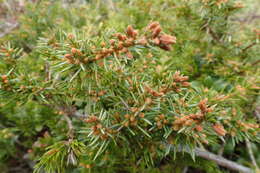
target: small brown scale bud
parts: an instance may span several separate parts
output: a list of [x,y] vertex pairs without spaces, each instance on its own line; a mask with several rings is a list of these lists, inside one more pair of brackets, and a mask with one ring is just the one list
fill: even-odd
[[159,22],[155,21],[157,22],[153,22],[148,25],[148,29],[152,30],[156,28],[156,27],[160,25]]
[[101,47],[105,47],[106,45],[106,43],[105,42],[101,42],[100,45]]
[[137,41],[137,43],[144,46],[148,44],[148,42],[146,38],[145,37],[141,38],[141,39]]
[[221,136],[225,136],[226,132],[226,131],[223,126],[222,124],[217,124],[219,123],[215,124],[214,123],[213,128],[214,130],[217,134]]
[[144,113],[140,113],[139,116],[140,118],[144,118],[145,116],[145,114]]
[[167,45],[170,44],[172,44],[176,43],[176,37],[170,35],[164,34],[163,34],[159,37],[160,43]]
[[70,54],[66,54],[63,56],[67,59],[71,59],[72,57],[72,55]]
[[138,112],[139,109],[136,107],[132,107],[130,108],[131,112],[135,112],[133,113]]
[[203,114],[207,113],[208,112],[207,103],[208,99],[206,97],[205,99],[201,100],[198,105],[199,107],[199,108]]
[[160,116],[159,114],[159,119],[161,120],[165,119],[165,115],[161,114]]
[[203,131],[203,127],[200,125],[196,125],[195,129],[199,132]]
[[129,114],[125,114],[125,119],[129,119],[130,117],[130,115]]
[[123,125],[126,127],[130,126],[129,125],[129,121],[125,122]]
[[68,40],[69,39],[73,39],[74,37],[74,35],[70,33],[70,34],[67,35]]
[[7,80],[7,75],[3,75],[1,76],[2,80]]
[[126,53],[126,56],[130,59],[134,58],[133,57],[132,53],[129,51]]
[[146,86],[145,85],[145,90],[146,88],[147,92],[156,97],[159,97],[164,95],[164,93],[162,92],[158,92],[151,89],[150,87]]
[[130,122],[134,122],[135,121],[135,117],[134,116],[130,116]]
[[71,51],[72,54],[76,54],[77,53],[77,49],[76,48],[72,48]]
[[137,31],[133,29],[133,27],[129,25],[127,28],[126,32],[128,36],[132,38],[136,38],[136,37],[138,33]]
[[90,123],[94,123],[99,121],[99,118],[95,116],[90,116],[89,118],[85,120],[85,122]]
[[97,129],[101,129],[103,127],[102,124],[98,124],[96,125]]
[[145,99],[145,103],[149,105],[150,104],[152,103],[152,99],[148,97],[148,98]]
[[161,129],[163,126],[161,122],[159,120],[156,124],[159,129]]
[[113,39],[112,39],[109,41],[112,46],[114,46],[116,41]]
[[153,38],[158,37],[156,36],[160,36],[159,35],[162,30],[160,25],[159,25],[155,28],[154,29],[152,33]]
[[99,91],[97,94],[98,96],[102,96],[105,95],[106,91],[102,90],[103,91]]

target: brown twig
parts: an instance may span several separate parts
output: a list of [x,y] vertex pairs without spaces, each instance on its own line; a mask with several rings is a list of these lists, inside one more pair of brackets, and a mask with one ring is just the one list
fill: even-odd
[[68,134],[69,137],[72,138],[74,137],[74,128],[71,120],[68,116],[67,114],[63,114],[64,116],[64,118],[66,121],[69,129]]
[[221,156],[217,155],[205,150],[198,148],[197,149],[196,147],[195,152],[197,156],[216,162],[219,165],[235,171],[238,171],[242,173],[253,173],[253,171],[249,168],[236,163],[237,162],[235,162],[228,160]]
[[220,42],[221,42],[221,41],[217,34],[208,26],[207,27],[209,33],[215,41]]
[[256,45],[256,42],[254,42],[252,43],[243,49],[242,48],[242,52],[244,52],[249,49],[255,45]]
[[258,64],[259,62],[260,64],[260,60],[258,60],[252,63],[253,67],[254,66]]
[[14,23],[11,27],[7,28],[4,32],[0,34],[0,38],[1,38],[8,34],[13,30],[17,28],[19,25],[18,23]]
[[246,140],[246,144],[250,158],[253,164],[256,169],[260,169],[259,168],[256,162],[252,149],[250,141],[247,139]]
[[254,110],[254,114],[258,119],[260,123],[260,105],[257,105],[255,111]]
[[219,150],[218,155],[221,156],[223,155],[225,147],[225,143],[224,142],[221,146],[221,148]]
[[45,76],[46,74],[45,81],[50,81],[51,79],[50,65],[48,62],[46,62],[45,67],[45,74],[46,72]]
[[[192,151],[194,151],[196,156],[201,157],[208,160],[212,161],[221,166],[227,168],[231,170],[237,171],[243,173],[253,173],[253,170],[249,168],[232,161],[229,160],[221,156],[217,155],[205,150],[205,149],[200,148],[196,148]],[[173,148],[179,152],[185,152],[190,153],[191,151],[192,150],[188,147],[185,147],[181,146],[177,147],[173,145],[170,144],[172,147]],[[167,145],[169,145],[168,143]]]

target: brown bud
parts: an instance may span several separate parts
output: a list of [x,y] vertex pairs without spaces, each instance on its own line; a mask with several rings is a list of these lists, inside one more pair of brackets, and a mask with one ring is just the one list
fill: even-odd
[[101,137],[102,140],[104,140],[108,139],[108,135],[107,134],[103,134]]
[[200,125],[196,125],[195,129],[199,132],[201,132],[203,129],[204,128]]
[[207,103],[208,99],[206,98],[202,100],[201,100],[198,105],[202,113],[206,113],[207,111]]
[[222,124],[217,124],[213,125],[213,128],[217,134],[221,136],[225,136],[226,132],[226,131],[223,126]]
[[139,116],[140,118],[144,118],[145,116],[145,114],[144,113],[140,113]]
[[156,124],[157,124],[157,126],[159,129],[162,128],[162,124],[159,120]]
[[180,126],[178,125],[173,125],[172,128],[175,132],[176,131],[180,129]]
[[68,39],[73,39],[74,37],[74,35],[70,33],[67,35]]
[[77,53],[77,49],[76,48],[72,48],[71,51],[72,54],[76,54]]
[[162,114],[158,116],[160,117],[159,118],[162,120],[166,117],[164,116],[166,115]]
[[70,54],[66,54],[63,56],[67,59],[69,59],[73,56]]
[[126,56],[130,59],[134,58],[133,57],[132,53],[129,51],[127,51]]
[[124,116],[127,120],[128,118],[129,120],[130,116],[129,114],[125,114]]
[[152,35],[153,37],[154,38],[158,36],[162,30],[159,24],[153,31]]
[[124,43],[123,42],[119,42],[117,46],[118,50],[122,50],[124,47]]
[[135,120],[132,122],[131,123],[132,126],[136,126],[137,124],[137,120]]
[[137,41],[137,43],[144,46],[148,44],[148,42],[146,38],[145,37],[141,38],[141,39]]
[[155,38],[154,40],[153,38],[153,42],[155,45],[159,45],[160,43],[160,42],[159,38]]
[[103,90],[101,91],[99,91],[97,95],[100,96],[102,96],[107,92]]
[[102,128],[102,124],[98,124],[95,126],[99,129]]
[[106,43],[105,42],[101,42],[100,46],[101,44],[101,47],[105,47],[106,45]]
[[159,47],[164,50],[166,51],[170,51],[171,50],[171,46],[169,45],[161,44]]
[[152,103],[152,99],[148,97],[148,98],[145,99],[145,103],[149,105],[150,104]]
[[134,113],[138,111],[139,109],[136,107],[131,107],[131,112],[135,112]]
[[131,122],[134,122],[135,121],[135,117],[133,116],[131,116],[130,119]]
[[130,126],[129,125],[129,121],[125,122],[123,125],[126,127]]
[[188,126],[192,125],[193,121],[193,120],[190,119],[190,120],[185,121],[184,125]]
[[112,46],[114,46],[116,41],[113,39],[112,39],[109,41]]
[[183,82],[182,85],[184,87],[189,87],[190,85],[190,83],[188,82]]
[[155,21],[157,22],[153,22],[148,25],[148,29],[152,30],[161,24],[158,23],[160,22]]
[[168,120],[164,119],[163,122],[165,124],[169,123],[168,122]]
[[126,32],[129,37],[135,38],[137,35],[137,31],[133,29],[133,27],[129,25],[127,28]]
[[163,96],[165,94],[163,92],[159,92],[153,91],[152,94],[153,96],[158,97]]
[[3,75],[1,76],[2,80],[7,80],[7,75]]
[[170,35],[164,34],[163,34],[158,38],[160,39],[160,43],[168,45],[168,44],[172,44],[176,43],[176,37]]
[[27,151],[28,153],[32,153],[34,151],[32,149],[28,149]]
[[126,36],[121,34],[122,33],[115,34],[115,35],[120,41],[124,41],[128,38]]

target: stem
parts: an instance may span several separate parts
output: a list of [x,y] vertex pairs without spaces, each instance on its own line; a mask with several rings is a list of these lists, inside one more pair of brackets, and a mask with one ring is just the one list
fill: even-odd
[[13,30],[19,26],[19,24],[18,23],[14,23],[11,27],[7,28],[4,32],[0,34],[0,38],[1,38],[8,34]]
[[243,49],[242,48],[242,52],[244,52],[255,45],[256,45],[256,42],[254,42],[252,43]]
[[209,27],[207,27],[207,28],[209,32],[209,33],[216,42],[221,42],[221,41],[217,34]]
[[225,145],[225,144],[224,142],[221,146],[221,148],[219,150],[218,155],[221,156],[222,156],[224,151]]
[[252,149],[250,141],[247,139],[246,140],[246,144],[249,154],[251,160],[253,164],[256,169],[260,169],[259,168],[256,162]]
[[66,121],[69,129],[68,134],[69,137],[72,138],[74,137],[74,128],[71,120],[66,113],[65,115],[64,113],[64,118]]
[[196,147],[195,152],[197,156],[216,162],[219,165],[235,171],[238,171],[244,173],[252,173],[253,171],[249,168],[236,163],[237,162],[235,162],[228,160],[221,156],[216,155],[208,151],[198,148],[197,149]]

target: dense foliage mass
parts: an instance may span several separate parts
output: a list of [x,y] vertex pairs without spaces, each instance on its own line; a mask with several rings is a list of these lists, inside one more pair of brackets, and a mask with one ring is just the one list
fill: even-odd
[[209,172],[230,172],[229,169],[219,166],[217,162],[199,157],[196,153],[196,149],[204,149],[257,171],[260,162],[259,147],[259,98],[259,81],[260,29],[250,25],[244,27],[237,21],[236,14],[243,10],[243,3],[231,0],[163,0],[99,1],[92,2],[86,1],[66,2],[65,1],[26,1],[15,18],[20,25],[0,39],[0,170],[8,172],[87,172],[181,172],[186,169],[190,172],[200,171]]

